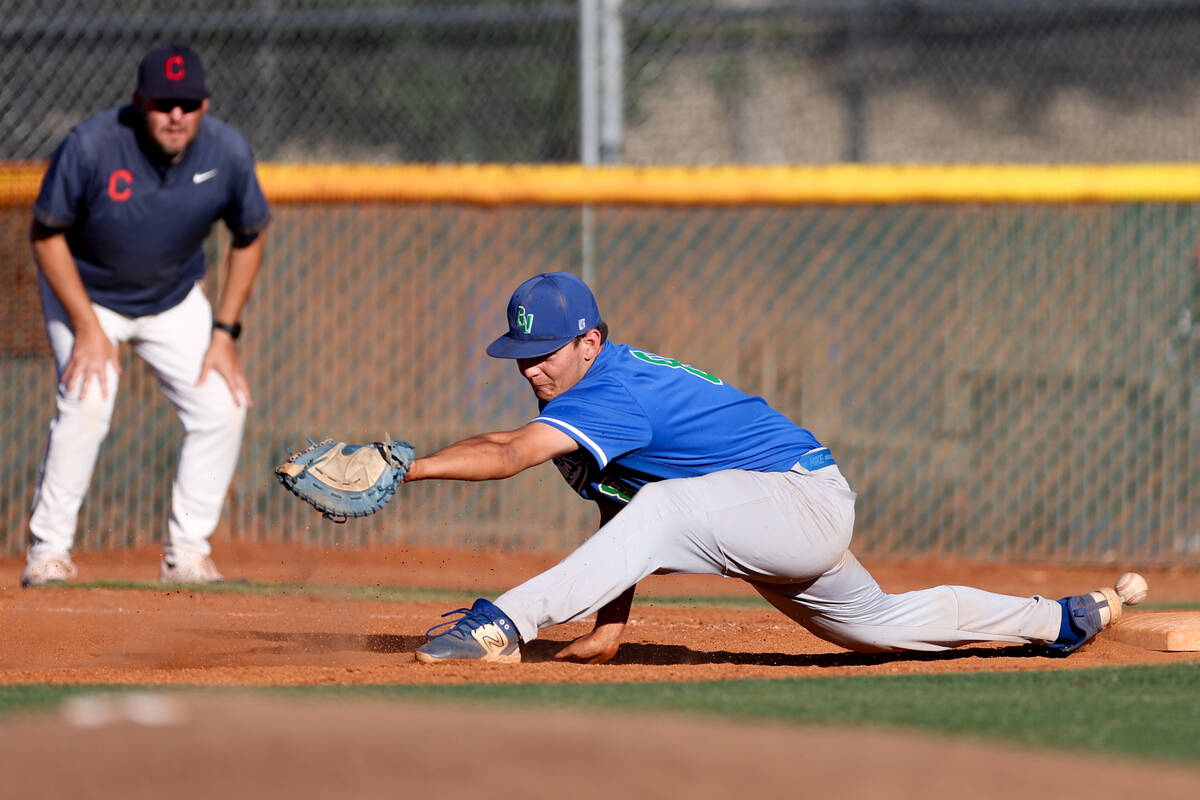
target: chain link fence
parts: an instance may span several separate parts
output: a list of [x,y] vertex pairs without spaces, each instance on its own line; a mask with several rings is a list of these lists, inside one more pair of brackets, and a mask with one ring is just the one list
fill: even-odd
[[[510,290],[534,272],[564,268],[591,275],[614,337],[692,363],[768,400],[828,443],[860,497],[857,550],[870,556],[943,554],[986,559],[1200,564],[1200,511],[1190,478],[1199,447],[1195,355],[1197,204],[663,207],[337,203],[276,204],[265,261],[239,343],[257,401],[217,538],[341,545],[393,542],[563,550],[595,528],[595,509],[574,497],[549,465],[500,483],[414,483],[381,514],[340,527],[319,518],[274,483],[271,467],[309,434],[372,440],[391,432],[427,451],[479,430],[516,427],[537,411],[522,379],[482,350],[501,329]],[[1187,2],[867,2],[603,2],[620,18],[620,130],[612,158],[639,164],[898,162],[1192,161],[1197,159],[1200,11]],[[577,162],[581,156],[579,2],[556,2],[133,2],[0,0],[0,160],[44,160],[75,122],[128,99],[140,55],[161,42],[185,40],[207,59],[216,114],[244,131],[263,161]],[[55,388],[27,246],[28,206],[0,206],[0,408],[0,434],[16,460],[0,487],[4,550],[20,552]],[[79,547],[108,549],[161,540],[179,425],[150,374],[125,352],[120,400],[80,522]]]
[[[860,497],[857,550],[872,555],[948,554],[973,558],[1073,562],[1200,563],[1200,524],[1191,467],[1200,453],[1195,336],[1197,205],[1134,205],[671,208],[606,206],[592,208],[595,285],[614,337],[693,364],[769,401],[827,442]],[[271,468],[308,435],[364,440],[400,435],[425,452],[481,430],[514,428],[536,415],[536,403],[510,363],[486,358],[482,349],[504,326],[504,308],[513,287],[536,271],[580,268],[584,228],[578,207],[345,204],[277,207],[268,255],[239,344],[257,398],[219,537],[324,545],[395,542],[560,550],[581,540],[596,524],[594,508],[574,496],[549,464],[502,483],[413,483],[379,515],[342,526],[326,522],[275,483]],[[174,415],[143,366],[125,355],[122,397],[81,522],[82,547],[117,547],[161,539],[179,432]],[[53,393],[51,360],[42,354],[3,360],[3,440],[16,458],[4,481],[3,518],[9,552],[19,551]]]
[[[907,0],[660,2],[645,0],[583,0],[602,4],[619,24],[613,67],[620,127],[609,158],[626,163],[1040,162],[1197,160],[1200,99],[1200,6],[1177,0]],[[264,0],[75,0],[54,4],[24,0],[0,0],[0,160],[44,159],[71,126],[92,113],[128,101],[139,57],[155,45],[178,39],[195,47],[209,65],[215,113],[247,134],[262,159],[280,161],[572,162],[580,160],[580,0],[493,0],[489,2]]]

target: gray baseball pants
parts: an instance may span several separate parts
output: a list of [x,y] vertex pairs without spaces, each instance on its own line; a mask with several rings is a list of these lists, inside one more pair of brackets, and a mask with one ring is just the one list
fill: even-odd
[[940,650],[976,642],[1049,643],[1058,637],[1063,612],[1056,601],[1039,596],[1014,597],[962,586],[942,586],[899,594],[886,594],[850,551],[856,496],[835,464],[811,472],[798,465],[788,472],[770,473],[730,470],[697,477],[662,481],[642,487],[631,503],[559,564],[498,597],[494,603],[512,619],[525,642],[535,640],[541,628],[589,616],[652,573],[715,574],[749,581],[773,606],[821,638],[857,652]]

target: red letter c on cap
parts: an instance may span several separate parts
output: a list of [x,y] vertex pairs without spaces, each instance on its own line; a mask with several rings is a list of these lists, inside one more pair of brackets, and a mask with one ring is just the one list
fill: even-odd
[[184,63],[184,59],[182,55],[175,55],[166,59],[165,64],[165,77],[171,81],[177,81],[182,80],[185,76]]
[[124,169],[120,169],[113,172],[110,176],[108,183],[108,194],[111,199],[118,202],[126,202],[131,196],[131,185],[133,181],[133,177],[130,171]]

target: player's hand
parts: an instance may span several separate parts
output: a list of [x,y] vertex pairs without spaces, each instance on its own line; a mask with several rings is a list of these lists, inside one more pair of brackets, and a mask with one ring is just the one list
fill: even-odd
[[214,330],[211,343],[203,359],[197,385],[202,385],[213,370],[223,377],[230,390],[236,405],[248,407],[253,405],[248,382],[244,372],[232,337],[220,330]]
[[590,632],[574,640],[556,654],[555,659],[579,663],[596,664],[608,663],[615,656],[619,648],[620,640],[624,627],[624,623],[608,623],[598,625]]
[[[633,598],[637,588],[635,584],[624,591],[597,611],[595,624],[592,631],[574,640],[556,654],[555,659],[592,664],[600,664],[608,662],[616,655],[625,626],[628,620]],[[600,509],[603,524],[607,522],[620,508],[601,504]]]
[[78,388],[78,396],[81,400],[86,397],[89,386],[94,378],[98,381],[102,398],[108,398],[108,367],[110,363],[115,374],[120,375],[116,344],[103,332],[98,323],[92,326],[80,327],[76,332],[71,355],[60,379],[68,395],[73,395]]

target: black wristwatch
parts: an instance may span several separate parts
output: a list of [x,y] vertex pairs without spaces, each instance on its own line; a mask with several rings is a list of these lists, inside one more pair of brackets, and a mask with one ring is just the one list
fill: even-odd
[[230,324],[214,320],[212,324],[212,328],[222,330],[229,334],[233,340],[237,340],[242,330],[242,326],[240,322],[237,322]]

